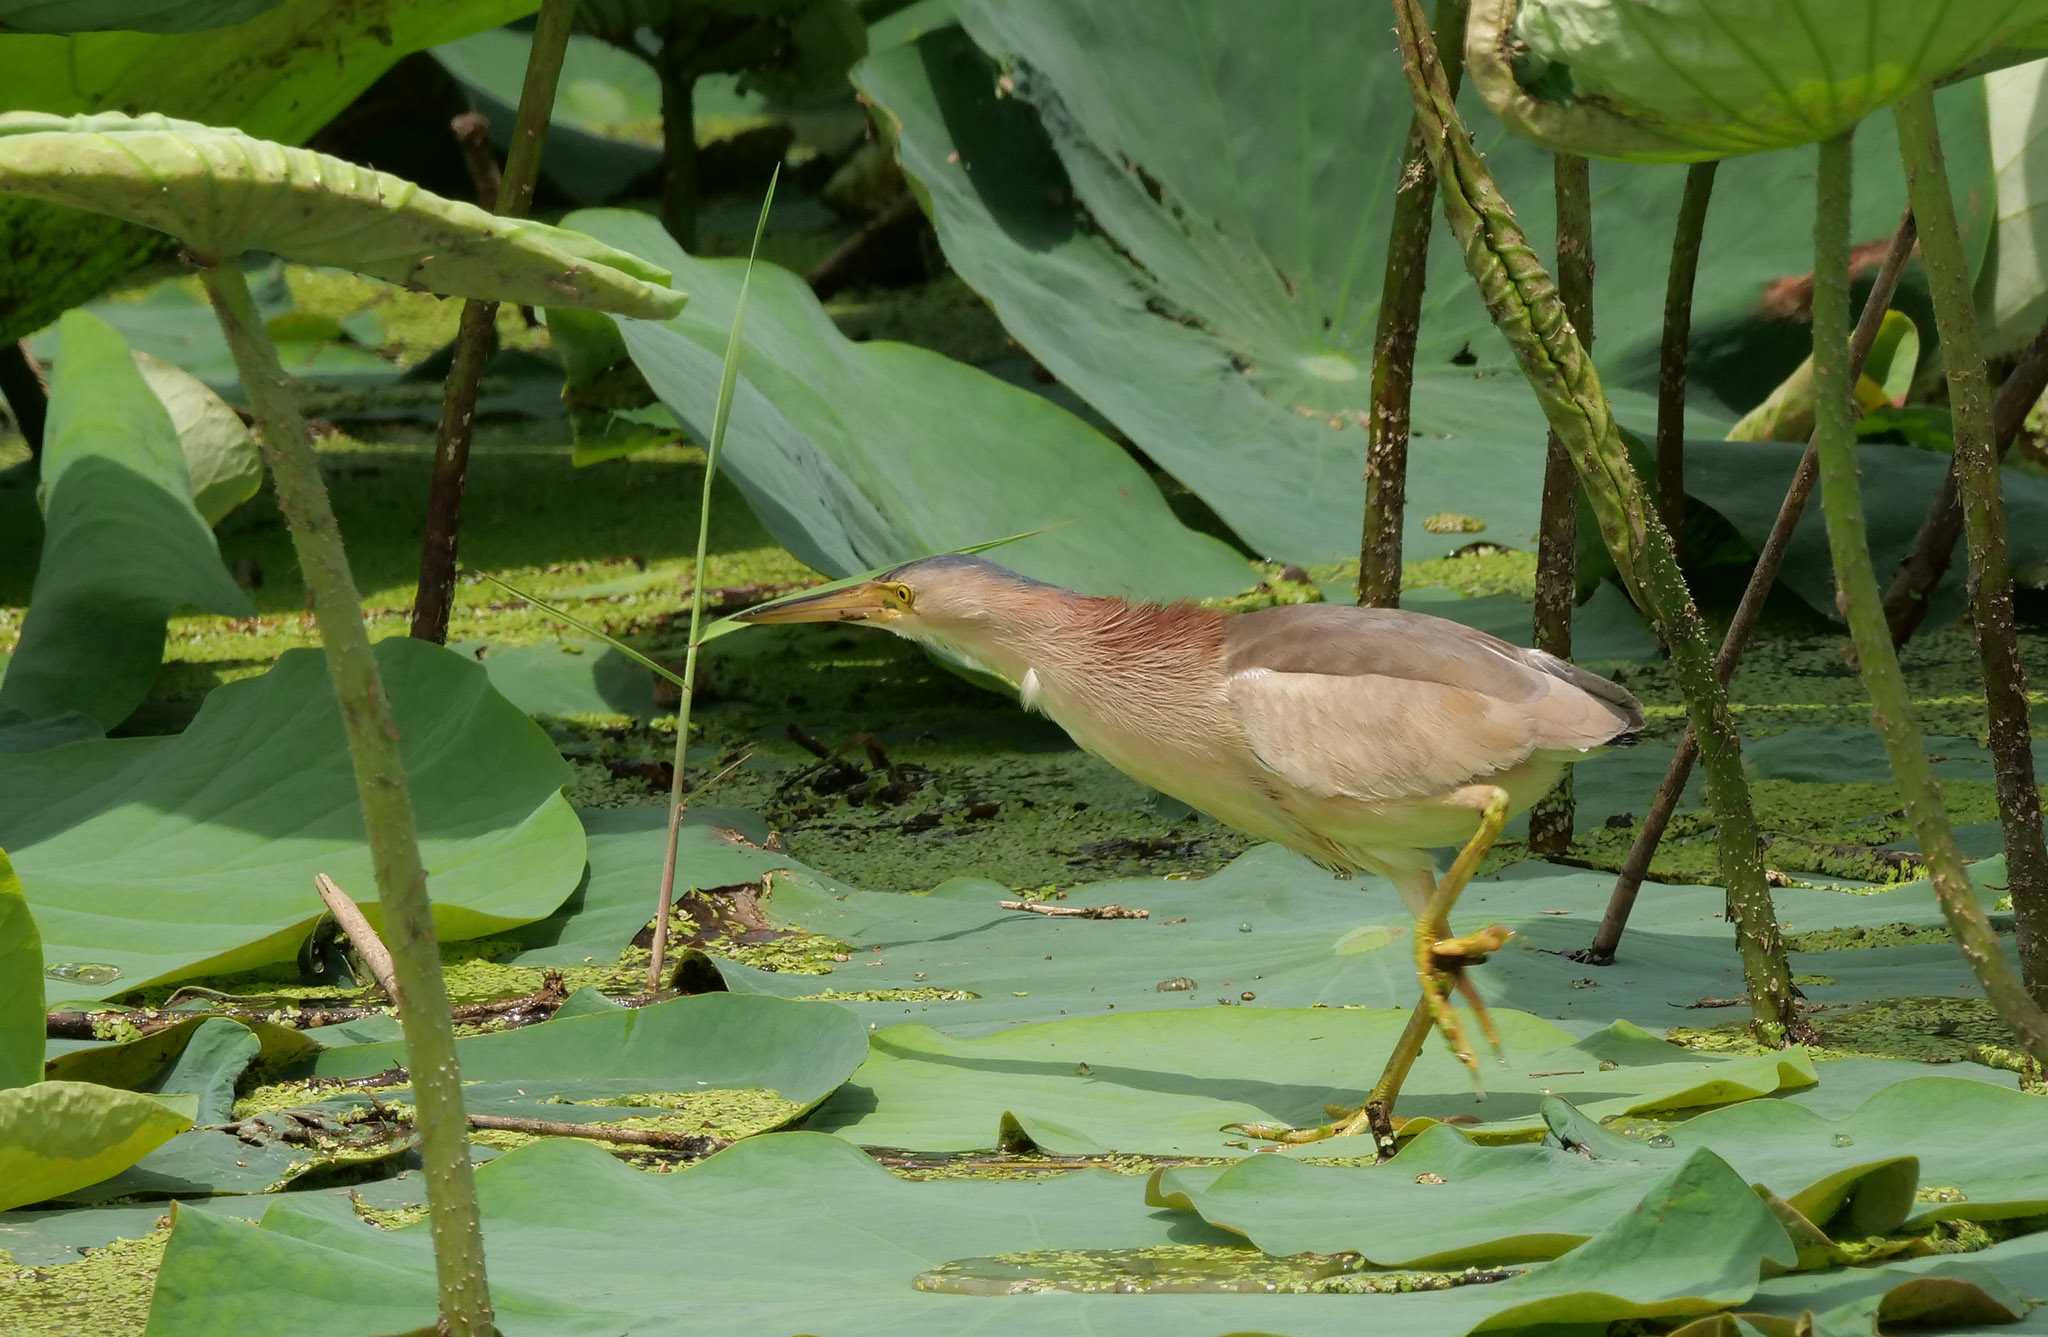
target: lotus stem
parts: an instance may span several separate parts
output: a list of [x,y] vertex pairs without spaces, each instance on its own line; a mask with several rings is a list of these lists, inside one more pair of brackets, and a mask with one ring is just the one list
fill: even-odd
[[[1366,495],[1357,595],[1360,606],[1399,607],[1401,589],[1406,467],[1410,437],[1415,350],[1425,286],[1436,181],[1419,119],[1412,116],[1396,184],[1374,347],[1365,475]],[[1437,49],[1448,53],[1443,62],[1444,76],[1454,99],[1460,81],[1468,0],[1437,0],[1435,38]]]
[[488,1337],[494,1331],[453,1028],[397,727],[378,671],[343,542],[303,418],[239,268],[217,263],[201,272],[261,431],[258,437],[311,599],[348,745],[396,980],[407,1005],[400,1017],[414,1089],[439,1286],[441,1323],[454,1337]]
[[[1858,475],[1846,345],[1851,153],[1848,135],[1825,141],[1820,147],[1813,313],[1817,445],[1822,483],[1822,497],[1839,598],[1853,638],[1875,722],[1927,864],[1937,900],[1966,960],[1996,1009],[2034,1059],[2048,1062],[2048,1023],[2009,966],[1964,869],[1911,706],[1908,690],[1884,617],[1868,546]],[[1914,188],[1914,206],[1925,244],[1943,229],[1939,209],[1947,203],[1946,189],[1928,189]],[[1900,116],[1902,145],[1932,129],[1908,113]]]
[[[1688,725],[1622,865],[1600,925],[1589,947],[1573,954],[1573,959],[1589,964],[1611,964],[1643,881],[1699,756],[1697,736]],[[1724,686],[1730,681],[1780,572],[1794,532],[1805,511],[1819,473],[1816,446],[1810,441],[1798,464],[1727,629],[1716,659],[1715,673]],[[1900,221],[1866,299],[1850,345],[1850,382],[1862,373],[1916,240],[1915,218],[1909,209]]]
[[1971,268],[1964,256],[1929,90],[1924,87],[1896,104],[1895,113],[1912,206],[1921,223],[1923,261],[1928,273],[1949,388],[1954,440],[1951,471],[1959,490],[1968,550],[1968,595],[1985,687],[1989,739],[2023,974],[2035,999],[2048,1001],[2048,858],[2033,760],[2025,672],[2018,649],[1990,381],[1976,326]]
[[[410,630],[412,637],[441,644],[446,641],[455,588],[460,517],[482,371],[494,349],[497,302],[471,299],[464,301],[437,431],[436,451],[427,504],[419,572]],[[575,9],[575,0],[543,0],[533,36],[513,136],[499,184],[495,213],[522,217],[530,208],[538,178],[543,147]]]
[[1718,166],[1715,160],[1688,167],[1675,228],[1666,291],[1660,347],[1656,456],[1659,514],[1682,561],[1682,537],[1685,509],[1684,480],[1684,415],[1686,399],[1693,297],[1705,222]]
[[[1554,428],[1547,433],[1545,470],[1540,507],[1538,552],[1533,611],[1533,640],[1536,648],[1568,660],[1572,652],[1572,613],[1577,600],[1577,518],[1579,489],[1571,456]],[[1567,317],[1588,352],[1594,342],[1594,263],[1589,167],[1585,158],[1559,153],[1552,158],[1556,207],[1558,290]],[[1528,847],[1539,855],[1559,855],[1568,851],[1573,836],[1574,810],[1571,767],[1567,767],[1556,788],[1529,810]]]
[[1565,315],[1559,296],[1470,140],[1447,92],[1418,0],[1393,0],[1404,66],[1438,178],[1445,216],[1496,324],[1509,340],[1548,420],[1568,450],[1620,576],[1638,605],[1648,611],[1669,650],[1681,692],[1702,743],[1709,800],[1719,826],[1719,859],[1756,1030],[1773,1042],[1805,1033],[1796,1014],[1783,939],[1764,879],[1756,820],[1741,763],[1740,743],[1702,622],[1676,562],[1670,539],[1634,470],[1594,368]]

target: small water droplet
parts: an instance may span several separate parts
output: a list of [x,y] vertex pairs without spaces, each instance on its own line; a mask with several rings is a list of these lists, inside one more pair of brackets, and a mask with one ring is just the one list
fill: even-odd
[[1854,1139],[1850,1134],[1837,1132],[1832,1139],[1833,1145],[1840,1147],[1847,1147],[1854,1145]]
[[1662,1149],[1668,1149],[1676,1146],[1675,1139],[1668,1134],[1662,1132],[1651,1135],[1647,1140],[1648,1145]]
[[1253,931],[1251,924],[1248,922],[1241,922],[1238,929],[1239,933],[1249,933]]
[[121,968],[108,964],[94,963],[61,962],[48,965],[44,970],[46,977],[56,980],[97,986],[113,982],[122,975]]

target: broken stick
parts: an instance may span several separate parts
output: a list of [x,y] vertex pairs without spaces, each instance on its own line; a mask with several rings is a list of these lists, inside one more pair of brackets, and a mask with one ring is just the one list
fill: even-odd
[[1044,902],[1013,900],[998,901],[998,908],[1037,914],[1052,917],[1071,917],[1095,919],[1149,919],[1149,909],[1129,908],[1114,904],[1086,907],[1068,906]]
[[392,959],[387,949],[358,906],[330,876],[320,872],[313,878],[318,895],[364,961],[382,991],[395,1007],[403,1007]]

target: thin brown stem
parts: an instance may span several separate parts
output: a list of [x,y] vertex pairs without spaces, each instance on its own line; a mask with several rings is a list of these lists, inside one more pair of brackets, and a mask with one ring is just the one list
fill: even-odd
[[1968,554],[1967,592],[1982,671],[1992,763],[2004,839],[2008,885],[2015,912],[2022,971],[2035,1000],[2048,1001],[2048,847],[2044,847],[2041,809],[2033,762],[2026,678],[2017,643],[2007,536],[1989,376],[1977,332],[1970,266],[1965,257],[1929,94],[1910,95],[1895,110],[1911,200],[1923,225],[1922,253],[1930,282],[1948,382],[1954,440],[1951,470],[1959,489]]
[[[1622,865],[1600,925],[1590,946],[1572,955],[1575,960],[1596,965],[1611,964],[1640,889],[1699,755],[1697,737],[1688,725]],[[1805,510],[1818,477],[1818,456],[1811,441],[1800,460],[1717,653],[1715,673],[1724,686],[1729,682],[1776,582],[1795,530]],[[1901,219],[1860,314],[1850,347],[1851,384],[1864,367],[1918,236],[1910,209]]]
[[201,272],[261,430],[259,438],[311,600],[344,730],[397,980],[410,1005],[401,1017],[406,1050],[416,1081],[423,1165],[439,1283],[442,1325],[456,1337],[486,1337],[493,1328],[477,1202],[464,1130],[461,1082],[432,912],[396,722],[384,690],[340,533],[306,426],[239,268],[215,263]]
[[[1407,459],[1410,440],[1415,351],[1425,285],[1436,181],[1419,119],[1411,118],[1395,192],[1373,354],[1370,407],[1367,421],[1366,496],[1356,601],[1362,606],[1397,607],[1400,601]],[[1453,98],[1460,82],[1468,0],[1437,0],[1434,31],[1437,49],[1445,53],[1443,71]]]
[[[2048,1022],[2009,965],[1963,867],[1884,615],[1870,555],[1858,475],[1846,350],[1850,165],[1850,141],[1845,135],[1821,144],[1815,233],[1814,342],[1816,426],[1828,536],[1842,610],[1850,628],[1872,712],[1907,814],[1927,861],[1934,893],[1959,947],[1996,1011],[2035,1060],[2048,1060]],[[1923,230],[1923,252],[1932,275],[1944,267],[1965,295],[1960,242],[1935,146],[1931,90],[1922,87],[1895,106],[1914,208]]]
[[694,253],[698,244],[699,154],[694,121],[694,85],[699,73],[693,63],[696,53],[671,38],[655,62],[661,92],[664,148],[660,217],[669,234],[683,250]]
[[1657,497],[1660,515],[1683,561],[1682,538],[1685,514],[1684,475],[1684,431],[1693,295],[1706,218],[1718,165],[1714,160],[1688,167],[1675,229],[1667,281],[1660,348],[1656,447]]
[[1011,900],[998,900],[997,908],[1051,917],[1099,919],[1149,919],[1149,910],[1113,904],[1097,906],[1069,906],[1061,904],[1033,901]]
[[[481,374],[493,348],[497,303],[469,299],[464,304],[437,432],[436,451],[426,508],[419,574],[409,632],[413,637],[442,644],[446,639],[455,589],[460,519]],[[500,182],[496,213],[521,217],[530,208],[539,173],[542,150],[574,12],[575,0],[543,0],[533,37],[512,140]]]
[[469,1127],[480,1130],[505,1131],[541,1136],[569,1137],[678,1153],[694,1159],[706,1156],[731,1144],[724,1140],[700,1134],[683,1134],[658,1130],[618,1128],[603,1125],[473,1113],[468,1116]]
[[403,1007],[403,1001],[390,953],[355,901],[328,874],[320,873],[314,879],[317,894],[363,960],[382,991],[395,1007]]
[[[1533,641],[1537,648],[1565,660],[1572,654],[1572,615],[1577,593],[1577,518],[1579,490],[1573,458],[1554,428],[1548,433],[1540,512],[1537,566],[1533,606]],[[1583,347],[1590,352],[1595,338],[1593,300],[1595,270],[1589,168],[1585,158],[1560,153],[1553,158],[1557,237],[1557,287],[1565,312]],[[1529,810],[1528,845],[1533,852],[1544,855],[1564,854],[1571,845],[1574,820],[1572,773],[1568,767],[1556,788]]]
[[[1965,524],[1955,465],[1953,458],[1938,492],[1886,590],[1883,603],[1895,645],[1902,646],[1922,624],[1930,605],[1931,595],[1945,577]],[[2048,388],[2048,324],[2028,344],[2000,386],[1993,407],[1993,436],[2000,461],[2023,428],[2027,414]]]

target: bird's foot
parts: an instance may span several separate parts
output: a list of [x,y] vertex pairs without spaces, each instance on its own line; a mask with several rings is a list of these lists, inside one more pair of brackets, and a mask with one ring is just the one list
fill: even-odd
[[1443,1035],[1453,1054],[1471,1071],[1476,1093],[1483,1095],[1477,1060],[1469,1045],[1462,1025],[1448,1000],[1454,990],[1466,1000],[1495,1054],[1505,1059],[1501,1042],[1484,1002],[1465,972],[1468,967],[1482,963],[1513,936],[1512,930],[1497,924],[1471,934],[1457,937],[1441,936],[1418,920],[1416,932],[1417,967],[1424,998],[1436,1027]]
[[1275,1123],[1242,1123],[1226,1125],[1224,1131],[1238,1132],[1252,1138],[1284,1145],[1302,1145],[1369,1134],[1376,1155],[1382,1160],[1394,1154],[1401,1129],[1409,1121],[1393,1117],[1384,1100],[1369,1099],[1359,1107],[1324,1106],[1329,1122],[1301,1128]]

